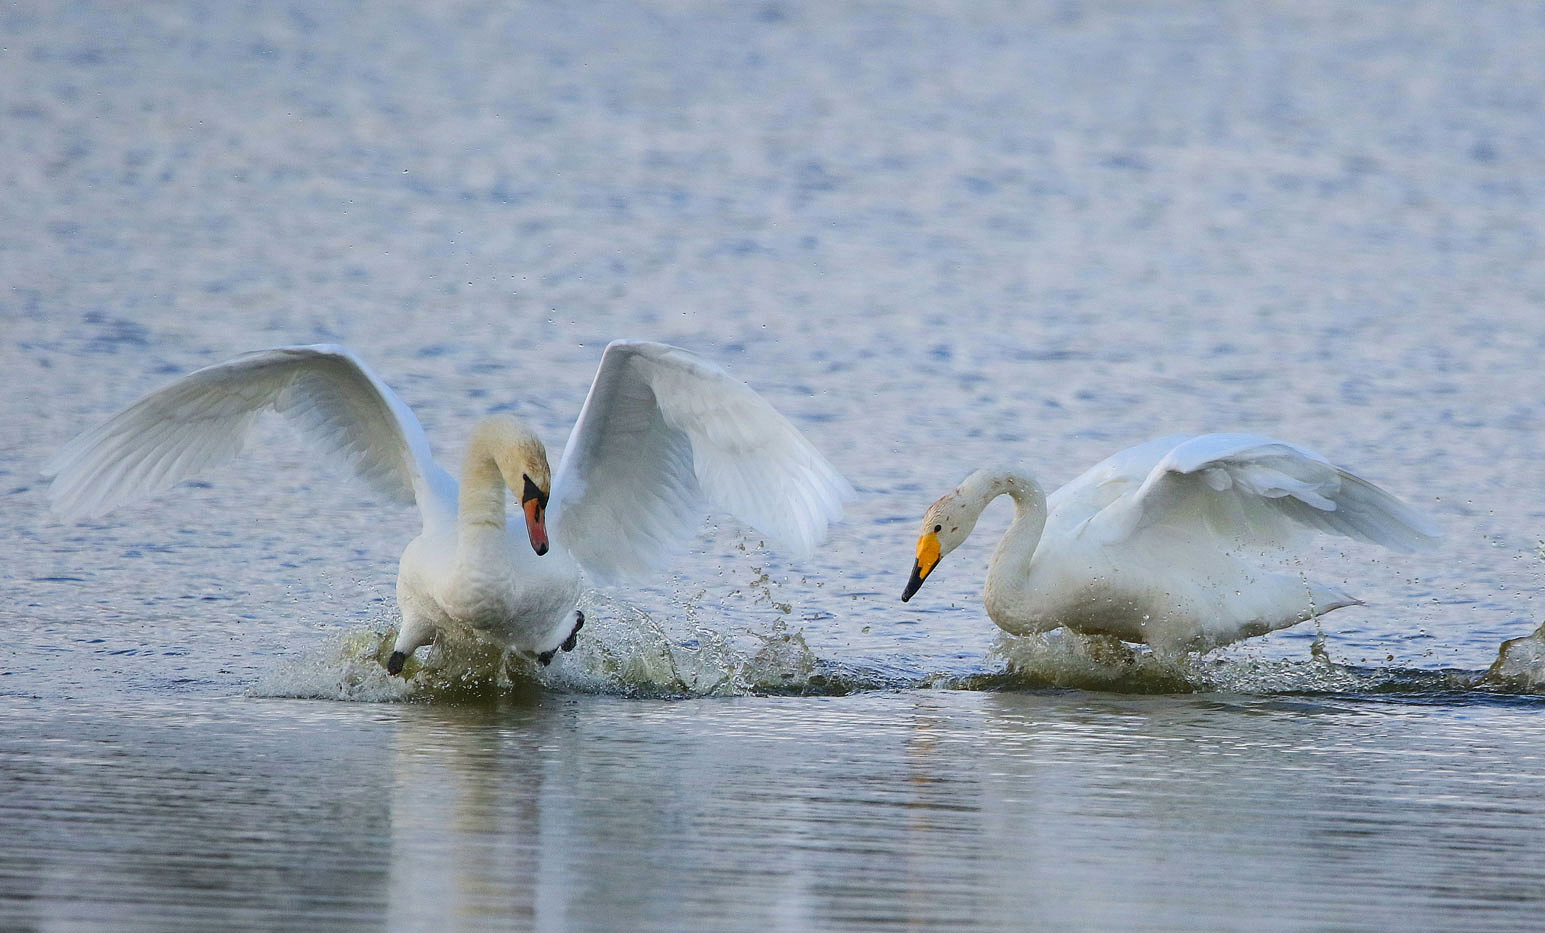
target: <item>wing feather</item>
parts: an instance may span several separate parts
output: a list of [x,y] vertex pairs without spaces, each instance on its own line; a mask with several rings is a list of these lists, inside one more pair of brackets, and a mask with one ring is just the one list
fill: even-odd
[[1375,543],[1401,552],[1430,548],[1441,533],[1432,521],[1380,487],[1302,447],[1253,435],[1211,434],[1182,440],[1160,458],[1138,487],[1110,504],[1092,520],[1111,541],[1124,540],[1157,525],[1188,528],[1204,527],[1224,545],[1282,546],[1299,532],[1311,530]]
[[747,386],[690,352],[654,342],[616,341],[609,345],[555,476],[548,524],[589,572],[604,581],[645,574],[659,567],[692,537],[707,505],[727,512],[800,555],[809,555],[842,513],[842,503],[853,493],[850,485],[789,421]]
[[257,351],[198,370],[147,396],[65,445],[43,468],[54,510],[64,518],[99,515],[133,498],[152,494],[238,457],[258,416],[267,410],[281,413],[378,491],[397,503],[418,503],[425,514],[454,508],[454,480],[434,461],[421,426],[406,405],[353,354],[342,347],[321,345],[286,347]]

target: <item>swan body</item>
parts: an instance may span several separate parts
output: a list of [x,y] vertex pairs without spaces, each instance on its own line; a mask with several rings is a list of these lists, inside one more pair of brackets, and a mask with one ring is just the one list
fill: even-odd
[[[423,529],[405,548],[399,564],[397,599],[403,621],[387,669],[398,674],[407,656],[446,629],[463,628],[547,664],[558,650],[571,649],[584,616],[575,608],[585,572],[603,583],[641,577],[657,569],[691,538],[706,506],[724,509],[801,555],[808,555],[840,516],[851,487],[797,429],[750,388],[689,351],[656,343],[622,340],[609,344],[557,470],[552,472],[542,441],[518,419],[500,414],[478,423],[471,436],[458,481],[435,461],[421,425],[401,399],[346,348],[323,345],[263,349],[197,371],[146,397],[66,445],[44,468],[53,510],[66,519],[95,515],[215,468],[237,456],[256,417],[275,410],[319,441],[387,499],[417,506]],[[508,513],[505,491],[514,492],[522,508]]]
[[506,512],[505,490],[523,486],[529,477],[538,494],[529,500],[538,504],[549,484],[547,459],[541,443],[517,418],[497,414],[476,425],[463,462],[455,522],[435,522],[410,541],[400,560],[397,593],[403,624],[393,652],[405,655],[431,641],[437,631],[461,625],[496,643],[529,652],[548,660],[584,620],[574,607],[581,590],[581,570],[566,548],[548,546],[544,524],[525,512],[513,523]]
[[1287,548],[1305,532],[1319,531],[1371,542],[1404,552],[1429,547],[1439,534],[1430,520],[1376,486],[1305,448],[1258,436],[1235,434],[1165,437],[1117,453],[1049,495],[1021,466],[979,469],[928,509],[922,524],[913,571],[902,598],[909,601],[942,558],[968,538],[984,508],[1000,495],[1012,497],[1016,516],[990,561],[983,598],[989,617],[1006,632],[1023,636],[1063,626],[1075,632],[1149,644],[1164,650],[1206,649],[1283,628],[1359,601],[1339,589],[1292,574],[1261,569],[1242,559],[1241,552]]

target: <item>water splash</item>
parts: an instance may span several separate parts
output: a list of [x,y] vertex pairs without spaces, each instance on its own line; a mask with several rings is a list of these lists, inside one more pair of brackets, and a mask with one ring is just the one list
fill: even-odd
[[1408,693],[1434,695],[1485,688],[1474,672],[1357,667],[1335,662],[1319,640],[1310,646],[1310,660],[1268,659],[1242,654],[1165,654],[1103,638],[1082,636],[1062,630],[1025,637],[1003,636],[989,655],[1005,663],[1005,668],[995,673],[964,678],[954,685],[969,689],[1078,689],[1137,694],[1192,693],[1383,695]]
[[259,696],[315,698],[365,702],[448,701],[472,702],[538,690],[657,697],[689,697],[850,692],[848,680],[820,662],[805,642],[802,630],[791,630],[780,616],[767,631],[730,636],[700,624],[692,607],[686,605],[675,631],[636,606],[593,592],[580,602],[587,624],[573,652],[557,655],[550,667],[465,634],[443,633],[433,646],[407,661],[400,677],[389,676],[384,669],[396,632],[379,627],[334,638],[316,649],[290,657],[251,691]]
[[351,702],[399,702],[430,699],[475,700],[519,691],[520,684],[509,674],[503,650],[474,638],[447,638],[405,663],[402,676],[390,676],[385,669],[396,637],[395,629],[374,628],[333,637],[316,648],[289,656],[249,691],[253,696],[343,700]]
[[677,600],[679,613],[664,621],[630,604],[596,592],[580,601],[588,621],[574,652],[558,655],[549,668],[468,635],[444,637],[408,661],[400,678],[384,671],[396,633],[384,621],[291,656],[252,689],[254,696],[332,699],[357,702],[483,702],[550,691],[662,698],[717,697],[752,695],[839,695],[871,690],[918,689],[991,690],[1071,689],[1134,694],[1195,693],[1402,696],[1435,699],[1462,693],[1536,697],[1545,689],[1545,625],[1532,634],[1503,643],[1497,660],[1487,672],[1351,666],[1334,660],[1322,642],[1311,644],[1308,659],[1267,659],[1243,651],[1169,655],[1107,639],[1080,636],[1063,630],[1027,637],[1001,636],[983,661],[988,670],[944,673],[885,662],[824,661],[809,648],[803,633],[780,615],[760,631],[722,632],[701,622],[695,596]]
[[[1516,692],[1537,692],[1545,688],[1545,623],[1530,634],[1503,641],[1499,647],[1497,659],[1479,679],[1478,684],[1500,690]],[[1539,540],[1532,553],[1541,563],[1545,563],[1545,540]]]
[[1480,679],[1479,683],[1516,691],[1535,691],[1545,687],[1545,623],[1528,635],[1504,641],[1499,648],[1498,658]]

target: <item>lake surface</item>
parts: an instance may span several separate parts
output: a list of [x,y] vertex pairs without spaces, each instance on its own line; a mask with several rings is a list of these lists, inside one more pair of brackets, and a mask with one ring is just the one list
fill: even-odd
[[[1545,900],[1545,644],[1517,641],[1503,675],[1486,675],[1504,642],[1536,631],[1545,576],[1545,14],[1537,4],[525,4],[18,4],[0,10],[0,561],[0,925],[18,928],[612,928],[1533,929]],[[659,580],[588,594],[580,648],[537,673],[471,645],[447,645],[410,682],[387,677],[374,657],[394,624],[393,579],[414,515],[382,503],[273,422],[233,467],[89,523],[50,518],[37,469],[61,443],[174,376],[259,346],[346,343],[405,398],[448,464],[478,417],[510,410],[561,447],[607,340],[623,335],[668,340],[716,359],[787,413],[861,492],[821,552],[799,563],[721,515]],[[980,607],[984,564],[1010,513],[999,503],[910,604],[899,603],[922,510],[980,464],[1022,459],[1052,487],[1114,451],[1164,433],[1256,432],[1308,445],[1429,511],[1447,531],[1438,550],[1409,556],[1328,539],[1293,563],[1367,603],[1201,658],[1102,664],[1069,639],[1004,639]]]

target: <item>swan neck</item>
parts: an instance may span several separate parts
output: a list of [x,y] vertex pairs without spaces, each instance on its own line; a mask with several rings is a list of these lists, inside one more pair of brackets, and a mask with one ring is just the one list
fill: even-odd
[[1014,496],[1016,515],[995,553],[994,562],[999,563],[1012,556],[1022,557],[1027,564],[1043,534],[1047,515],[1044,494],[1033,497]]
[[1015,518],[995,550],[989,566],[985,594],[990,614],[993,605],[1007,595],[1006,591],[1022,587],[1029,574],[1031,563],[1045,528],[1047,513],[1047,500],[1043,489],[1035,479],[1022,470],[1005,470],[993,478],[995,491],[988,500],[1007,494],[1015,503]]
[[544,490],[551,481],[545,451],[536,435],[512,416],[501,414],[484,419],[473,432],[463,463],[459,499],[460,526],[464,530],[491,527],[502,531],[506,528],[505,493],[507,489],[523,490],[528,478]]
[[1021,468],[1000,468],[979,471],[967,479],[960,488],[958,496],[967,503],[973,518],[980,515],[990,503],[1000,496],[1007,495],[1013,500],[1016,509],[1015,526],[1024,523],[1044,523],[1046,511],[1046,495],[1036,479]]
[[1035,479],[1020,469],[1008,473],[1004,479],[1004,493],[1010,496],[1015,505],[1015,518],[998,549],[1000,555],[1011,543],[1032,553],[1044,530],[1047,513],[1047,500],[1043,489]]
[[461,526],[490,526],[502,530],[506,524],[506,480],[492,450],[475,435],[464,460],[459,493],[459,516]]

